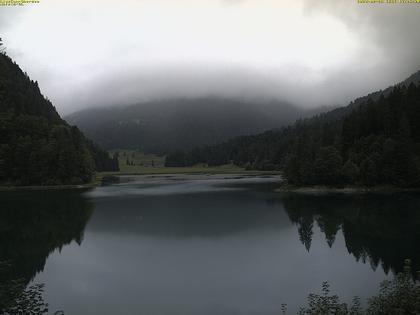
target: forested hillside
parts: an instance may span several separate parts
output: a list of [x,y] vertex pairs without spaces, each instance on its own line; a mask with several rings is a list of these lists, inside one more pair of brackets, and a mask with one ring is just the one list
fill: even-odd
[[0,53],[0,185],[43,185],[76,184],[90,182],[94,171],[111,170],[119,169],[117,161],[110,158],[107,153],[85,138],[81,131],[76,127],[71,126],[61,119],[51,102],[42,95],[37,83],[33,81],[4,53]]
[[365,98],[352,107],[346,114],[336,116],[335,111],[306,120],[297,121],[293,126],[271,131],[254,136],[236,138],[221,145],[198,148],[186,153],[180,152],[169,155],[166,161],[167,166],[180,166],[206,162],[210,165],[218,165],[233,162],[246,168],[267,170],[282,169],[289,183],[299,185],[334,185],[355,184],[369,186],[387,184],[402,187],[415,187],[420,185],[420,86],[412,83],[407,87],[401,84],[384,94],[370,98]]
[[213,97],[204,97],[193,99],[171,99],[141,103],[129,106],[117,106],[105,108],[90,109],[78,112],[66,117],[67,121],[79,127],[87,136],[107,149],[137,149],[146,153],[162,154],[176,150],[188,150],[201,145],[212,145],[217,144],[237,136],[254,134],[293,123],[297,119],[303,117],[309,117],[322,110],[305,110],[287,103],[275,101],[271,102],[259,102],[243,101]]

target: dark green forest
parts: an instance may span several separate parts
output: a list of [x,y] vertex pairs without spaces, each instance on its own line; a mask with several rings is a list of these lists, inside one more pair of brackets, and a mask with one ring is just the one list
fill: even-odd
[[270,131],[257,135],[236,138],[219,145],[197,148],[187,152],[178,152],[168,155],[166,162],[166,166],[188,166],[200,163],[206,163],[213,166],[232,162],[247,169],[268,170],[283,170],[286,178],[291,185],[361,185],[365,186],[390,185],[401,187],[418,187],[420,183],[420,86],[412,83],[408,86],[397,86],[387,93],[374,98],[366,98],[356,106],[351,104],[352,109],[341,115],[336,115],[335,111],[304,120],[299,120],[292,126]]
[[33,81],[3,51],[0,56],[0,185],[49,185],[78,184],[90,182],[95,171],[118,170],[118,161],[109,157],[108,153],[86,138],[77,127],[71,126],[61,119],[52,103],[41,94],[38,83]]

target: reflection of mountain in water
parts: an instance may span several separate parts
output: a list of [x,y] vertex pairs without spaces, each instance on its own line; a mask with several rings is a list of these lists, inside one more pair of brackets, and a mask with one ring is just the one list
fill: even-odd
[[56,249],[60,249],[74,240],[80,244],[83,238],[83,232],[86,224],[90,217],[93,210],[93,204],[86,201],[78,192],[59,192],[49,191],[47,192],[27,192],[1,193],[0,226],[0,261],[10,261],[12,270],[2,277],[9,279],[23,279],[27,284],[39,272],[43,270],[47,257]]
[[327,243],[332,246],[338,231],[342,230],[348,251],[357,259],[368,260],[374,270],[380,264],[386,273],[390,271],[398,272],[403,270],[404,259],[408,258],[412,260],[413,270],[420,270],[420,198],[409,195],[380,195],[342,196],[316,196],[288,195],[283,199],[286,210],[292,222],[297,225],[300,239],[308,250],[311,246],[313,226],[315,222],[325,235]]
[[[243,191],[219,192],[185,194],[171,194],[164,196],[143,196],[97,199],[95,213],[87,228],[87,231],[118,234],[134,234],[164,238],[207,237],[222,237],[255,229],[265,228],[280,229],[290,225],[287,215],[281,209],[281,203],[279,199],[273,200],[266,199],[262,203],[260,198],[256,198],[252,196],[259,192]],[[262,192],[261,197],[266,197]]]

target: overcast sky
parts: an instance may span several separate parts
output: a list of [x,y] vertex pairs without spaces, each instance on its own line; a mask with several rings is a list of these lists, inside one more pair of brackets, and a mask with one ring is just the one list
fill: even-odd
[[213,95],[258,99],[280,99],[308,107],[335,104],[345,104],[354,98],[400,81],[420,68],[420,4],[358,4],[356,0],[120,0],[40,0],[41,3],[12,8],[0,6],[0,33],[8,52],[33,79],[38,81],[43,92],[64,115],[91,106],[132,103],[155,98],[186,97]]

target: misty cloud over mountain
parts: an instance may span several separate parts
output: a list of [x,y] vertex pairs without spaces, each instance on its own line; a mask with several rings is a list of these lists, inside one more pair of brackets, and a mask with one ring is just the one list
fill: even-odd
[[179,150],[187,150],[198,146],[216,144],[236,136],[249,135],[284,126],[293,123],[297,118],[313,116],[317,111],[304,110],[287,103],[271,102],[262,102],[256,103],[235,101],[212,97],[207,98],[185,99],[178,99],[154,101],[127,106],[117,106],[84,110],[65,117],[68,122],[77,126],[92,139],[106,149],[137,149],[143,152],[163,154]]
[[0,34],[6,43],[8,54],[17,61],[39,85],[61,113],[66,114],[85,108],[118,104],[124,105],[150,100],[185,97],[190,98],[212,96],[256,100],[279,100],[311,108],[321,105],[340,104],[344,105],[354,98],[400,81],[420,68],[419,52],[420,4],[359,4],[355,1],[341,0],[314,1],[302,0],[288,2],[269,0],[226,1],[214,0],[152,0],[114,2],[106,0],[72,1],[42,0],[40,4],[0,11]]

